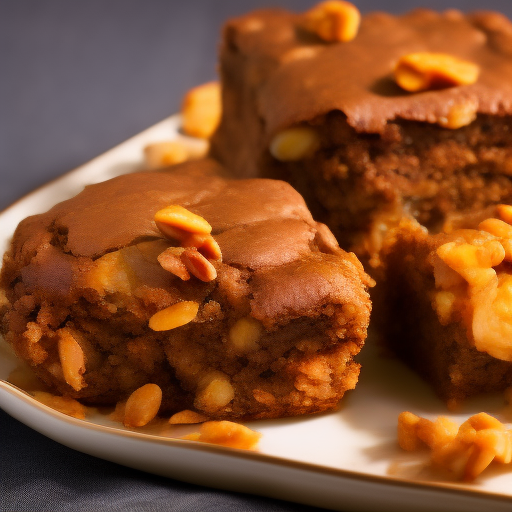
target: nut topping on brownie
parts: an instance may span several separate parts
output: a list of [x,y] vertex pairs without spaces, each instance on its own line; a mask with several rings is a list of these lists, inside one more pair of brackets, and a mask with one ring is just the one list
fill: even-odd
[[[354,255],[340,250],[328,229],[314,221],[299,194],[287,183],[270,180],[230,180],[220,177],[223,168],[211,160],[182,163],[165,171],[129,174],[87,188],[76,197],[55,206],[49,212],[25,219],[17,229],[0,278],[6,297],[0,329],[19,355],[33,366],[36,373],[54,392],[89,403],[118,403],[126,425],[137,426],[150,421],[158,409],[172,414],[189,409],[211,419],[267,418],[318,412],[334,408],[347,389],[355,387],[360,366],[352,360],[364,343],[371,305],[366,288],[373,284]],[[140,397],[148,397],[152,407],[143,407]]]
[[405,55],[399,59],[395,67],[394,74],[395,80],[400,87],[410,92],[417,92],[432,89],[438,89],[460,85],[467,85],[475,83],[478,77],[479,71],[478,66],[446,54],[440,53],[419,52]]
[[[384,233],[404,216],[412,216],[429,229],[437,231],[453,212],[469,211],[512,200],[510,123],[512,116],[512,24],[504,16],[489,12],[464,13],[452,10],[440,13],[422,8],[399,16],[379,12],[363,15],[357,34],[349,41],[327,41],[304,28],[304,14],[277,10],[260,10],[226,22],[221,55],[223,114],[218,128],[211,141],[211,154],[241,177],[271,177],[287,181],[301,193],[318,220],[327,224],[343,247],[354,251],[376,267]],[[311,9],[329,26],[330,1]]]

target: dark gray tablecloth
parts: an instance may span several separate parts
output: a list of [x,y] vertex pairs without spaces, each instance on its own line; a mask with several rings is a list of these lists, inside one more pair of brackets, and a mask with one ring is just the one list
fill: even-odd
[[[310,1],[236,0],[86,0],[0,0],[0,210],[27,192],[79,165],[178,110],[183,93],[192,86],[215,78],[217,47],[223,19],[257,7],[274,4],[302,10],[311,5]],[[302,511],[314,509],[274,500],[207,489],[142,473],[70,450],[36,433],[0,411],[0,511],[178,511]],[[438,9],[457,7],[467,10],[480,8],[497,9],[512,17],[512,2],[508,0],[451,0],[430,0],[424,3]],[[423,4],[416,0],[362,0],[356,3],[362,11],[378,9],[400,12]]]

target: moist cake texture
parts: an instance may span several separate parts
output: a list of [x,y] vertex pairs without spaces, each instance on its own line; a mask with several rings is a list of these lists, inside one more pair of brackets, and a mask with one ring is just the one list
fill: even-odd
[[375,298],[379,328],[393,350],[431,383],[438,394],[451,405],[455,405],[467,398],[483,392],[500,391],[512,386],[512,316],[510,312],[512,291],[512,207],[501,205],[467,218],[465,224],[460,217],[456,222],[461,227],[450,232],[431,235],[415,221],[405,220],[386,237],[382,254],[385,276],[380,283]]
[[[224,170],[211,159],[180,164],[166,171],[134,173],[86,187],[84,191],[43,214],[26,218],[17,228],[2,267],[1,332],[18,354],[54,392],[92,404],[114,404],[147,383],[159,385],[163,393],[161,410],[172,413],[191,408],[211,418],[266,418],[317,412],[335,407],[346,390],[355,387],[360,366],[352,360],[364,343],[371,305],[366,289],[371,282],[356,257],[340,249],[327,227],[314,221],[300,195],[284,182],[269,180],[227,180],[219,176]],[[206,259],[192,246],[194,275],[175,270],[173,256],[183,252],[180,241],[158,229],[154,213],[175,204],[207,221],[212,227],[211,233],[223,256]],[[171,329],[157,313],[172,311],[178,326]]]
[[[466,15],[454,10],[441,13],[422,9],[398,16],[378,12],[363,16],[359,30],[352,40],[344,42],[325,41],[304,27],[305,15],[279,10],[257,11],[229,21],[225,26],[221,54],[223,114],[219,128],[212,140],[212,153],[240,176],[261,176],[278,177],[289,182],[302,193],[316,218],[328,224],[344,248],[352,247],[361,253],[376,254],[380,248],[382,232],[408,214],[436,232],[449,214],[512,200],[512,135],[510,130],[512,109],[512,23],[499,13],[479,12]],[[410,93],[397,85],[392,73],[400,58],[418,52],[440,54],[473,64],[478,70],[478,78],[472,83]],[[298,148],[295,153],[275,151],[279,137],[291,135],[287,140]],[[298,134],[289,129],[306,129]]]

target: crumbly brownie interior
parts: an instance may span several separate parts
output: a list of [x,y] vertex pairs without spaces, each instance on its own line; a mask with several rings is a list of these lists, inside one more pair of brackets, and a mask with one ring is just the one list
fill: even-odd
[[284,162],[277,165],[272,157],[267,154],[261,168],[271,169],[274,175],[291,183],[307,200],[315,216],[330,226],[342,246],[359,249],[358,252],[379,252],[379,234],[389,225],[394,225],[404,215],[412,216],[432,232],[438,232],[448,217],[455,212],[468,212],[481,209],[490,204],[512,201],[512,137],[510,116],[501,117],[481,115],[471,124],[454,131],[433,124],[404,121],[389,122],[382,134],[359,134],[347,123],[344,114],[334,112],[312,123],[321,134],[321,148],[313,157],[297,162]]
[[[378,253],[384,231],[404,214],[410,214],[432,230],[437,230],[451,212],[469,210],[512,200],[511,166],[512,136],[510,129],[512,69],[508,58],[512,31],[510,20],[496,13],[484,12],[465,15],[453,10],[440,13],[428,10],[416,10],[401,16],[373,13],[364,16],[357,36],[350,42],[326,43],[301,29],[301,14],[279,11],[259,11],[229,21],[225,28],[221,57],[221,71],[223,83],[223,118],[212,142],[212,153],[238,175],[276,177],[287,180],[302,193],[315,216],[329,225],[343,247],[370,254]],[[393,67],[399,57],[419,50],[443,52],[477,64],[481,74],[475,84],[414,93],[403,91],[392,80]],[[292,126],[310,126],[319,138],[318,151],[296,161],[280,161],[269,154],[269,148],[275,136]],[[440,126],[454,105],[474,109],[477,118],[468,125],[453,129]]]
[[[47,213],[23,220],[14,236],[12,249],[5,257],[0,280],[7,299],[2,302],[2,333],[21,358],[29,362],[39,377],[59,393],[90,403],[116,403],[147,382],[158,384],[163,390],[162,411],[173,412],[193,408],[212,418],[267,418],[317,412],[335,407],[346,390],[355,387],[360,367],[353,359],[364,343],[371,305],[365,288],[370,282],[357,259],[339,248],[326,228],[314,222],[299,195],[285,183],[265,180],[233,181],[213,176],[220,169],[211,161],[186,163],[166,172],[133,174],[88,187],[75,198],[60,204]],[[194,277],[185,282],[161,267],[156,257],[175,242],[164,238],[153,223],[154,212],[170,204],[180,204],[209,220],[223,254],[223,262],[213,262],[218,278],[206,283]],[[194,301],[201,305],[194,321],[173,330],[158,332],[150,329],[147,322],[156,312],[181,301]],[[80,345],[85,357],[84,385],[73,387],[65,378],[58,339],[70,335]]]

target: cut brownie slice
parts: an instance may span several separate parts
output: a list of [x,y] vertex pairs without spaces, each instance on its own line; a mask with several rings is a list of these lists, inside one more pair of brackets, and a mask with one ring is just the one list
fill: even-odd
[[[499,391],[512,385],[512,316],[510,306],[512,298],[512,226],[502,219],[512,222],[512,207],[501,205],[492,212],[488,209],[485,216],[496,215],[476,223],[477,215],[467,218],[466,227],[451,232],[431,235],[414,221],[404,220],[385,240],[382,258],[386,277],[380,281],[376,296],[377,321],[387,344],[432,384],[438,394],[451,405],[482,392]],[[463,224],[462,219],[458,219],[457,224]]]
[[[417,10],[399,17],[379,12],[364,16],[357,34],[351,41],[325,41],[309,30],[304,15],[280,10],[264,10],[231,20],[225,27],[221,55],[223,114],[219,129],[213,138],[212,153],[240,176],[268,176],[286,180],[302,193],[316,218],[328,224],[343,247],[351,247],[362,253],[377,254],[386,226],[395,224],[405,212],[430,229],[437,230],[449,213],[483,207],[512,200],[512,133],[510,129],[512,109],[512,24],[500,14],[485,12],[466,15],[454,10],[438,13],[428,10]],[[397,85],[404,82],[393,76],[397,64],[403,57],[423,57],[431,89],[411,93]],[[457,78],[449,76],[455,66],[449,63],[460,63],[461,75]]]
[[[352,360],[364,344],[371,306],[366,288],[371,282],[354,255],[341,251],[328,228],[314,221],[299,194],[284,182],[269,180],[225,180],[220,166],[209,159],[182,164],[165,171],[130,174],[88,187],[74,198],[59,204],[46,213],[24,219],[15,232],[11,250],[6,254],[0,281],[7,298],[3,312],[2,333],[20,357],[30,363],[39,377],[56,392],[90,403],[117,403],[148,382],[163,390],[162,411],[198,410],[211,418],[266,418],[317,412],[334,408],[347,389],[355,387],[360,366]],[[168,219],[177,218],[183,223],[177,227]]]

